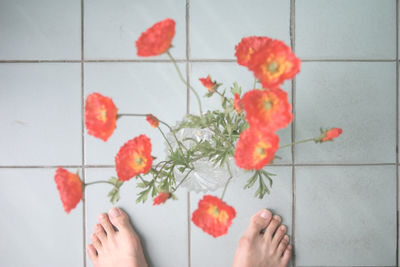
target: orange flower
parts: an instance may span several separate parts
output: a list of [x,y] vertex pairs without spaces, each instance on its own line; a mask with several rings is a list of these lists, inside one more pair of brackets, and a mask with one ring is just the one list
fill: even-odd
[[146,173],[150,170],[152,163],[153,159],[151,155],[151,151],[152,147],[150,140],[146,135],[140,135],[126,142],[120,149],[115,158],[117,176],[120,181],[126,181],[137,175],[142,173]]
[[154,115],[150,114],[146,116],[146,119],[149,124],[154,128],[157,128],[159,125],[159,121]]
[[291,105],[288,101],[288,94],[284,91],[280,89],[259,90],[255,89],[248,92],[242,97],[241,102],[246,113],[246,119],[251,127],[261,128],[272,132],[285,127],[290,124],[293,116],[291,112]]
[[199,78],[200,81],[203,85],[205,87],[208,89],[209,93],[213,93],[215,89],[216,83],[211,81],[211,79],[209,75],[208,74],[207,78]]
[[198,209],[193,212],[192,219],[193,223],[200,228],[205,232],[211,235],[216,238],[227,233],[229,227],[231,226],[232,222],[236,215],[236,211],[233,207],[229,206],[219,198],[209,195],[205,195],[202,200],[199,201],[198,205]]
[[117,109],[113,102],[111,98],[102,95],[98,93],[92,93],[87,97],[85,107],[85,124],[89,134],[93,136],[101,139],[105,142],[111,136],[113,132],[116,127],[117,113]]
[[156,56],[161,54],[165,52],[170,48],[172,40],[175,34],[175,21],[168,18],[155,24],[150,28],[143,32],[139,38],[136,42],[137,51],[137,55],[143,57]]
[[242,39],[235,47],[236,52],[235,55],[237,58],[238,65],[239,64],[244,66],[248,66],[248,64],[253,54],[259,50],[262,47],[266,46],[272,39],[266,37],[250,36],[252,37],[248,37],[242,38]]
[[163,192],[159,193],[157,197],[153,199],[153,205],[157,205],[165,203],[171,196],[172,195],[168,192]]
[[234,108],[238,114],[241,114],[242,112],[242,106],[240,101],[241,101],[240,99],[240,95],[239,94],[235,94],[234,97]]
[[236,165],[241,168],[248,170],[260,170],[271,161],[274,157],[276,151],[279,147],[279,137],[275,134],[271,132],[257,130],[259,129],[250,128],[242,132],[237,143],[234,157]]
[[300,71],[300,61],[291,50],[291,48],[279,40],[273,40],[267,44],[263,46],[253,54],[248,63],[248,68],[254,72],[256,78],[258,78],[264,88],[276,88],[286,80],[294,77]]
[[321,141],[322,142],[328,141],[338,137],[338,136],[342,134],[342,129],[340,128],[333,128],[329,130],[325,133],[325,137],[322,138]]
[[75,208],[82,198],[82,183],[78,175],[70,172],[63,168],[59,167],[56,171],[54,178],[57,185],[57,188],[59,192],[61,200],[63,204],[64,210],[68,213]]

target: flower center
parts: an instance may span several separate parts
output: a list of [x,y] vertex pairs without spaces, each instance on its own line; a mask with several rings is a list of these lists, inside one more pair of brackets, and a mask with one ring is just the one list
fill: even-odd
[[99,111],[97,118],[97,119],[103,121],[101,122],[106,122],[107,118],[107,111],[103,106]]
[[266,154],[266,150],[264,148],[260,147],[259,146],[256,150],[256,154],[257,153],[260,155],[265,155]]
[[273,102],[270,100],[268,100],[264,102],[264,108],[267,110],[271,109],[273,106]]
[[144,161],[143,158],[139,157],[137,158],[135,159],[137,160],[135,160],[138,165],[142,165],[143,161]]
[[227,220],[229,216],[228,215],[225,210],[219,210],[217,206],[215,205],[211,205],[208,210],[208,213],[214,218],[218,220],[218,221],[222,223],[226,223]]
[[277,71],[278,71],[279,66],[277,62],[273,61],[274,62],[269,63],[268,68],[269,72],[273,73]]

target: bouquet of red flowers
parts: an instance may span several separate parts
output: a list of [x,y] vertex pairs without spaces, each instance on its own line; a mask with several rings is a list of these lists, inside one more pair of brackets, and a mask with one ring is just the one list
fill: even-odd
[[[235,82],[231,87],[221,90],[222,84],[212,80],[210,76],[199,79],[206,89],[206,97],[221,97],[221,109],[203,112],[199,95],[184,79],[170,51],[172,40],[175,34],[175,21],[169,18],[157,23],[143,33],[136,42],[137,55],[142,57],[157,56],[166,52],[176,69],[180,78],[196,97],[199,108],[199,115],[186,115],[183,120],[173,127],[152,114],[118,114],[117,107],[109,97],[96,93],[91,94],[87,97],[85,105],[85,124],[89,134],[106,141],[114,132],[118,118],[125,116],[144,117],[152,127],[158,129],[165,140],[168,150],[167,158],[156,163],[155,158],[151,155],[152,147],[151,140],[145,135],[140,135],[126,142],[115,156],[116,176],[106,181],[99,181],[83,184],[78,175],[61,168],[57,169],[55,179],[65,211],[69,213],[81,200],[84,186],[101,182],[108,183],[113,186],[108,196],[113,204],[119,200],[119,189],[126,182],[134,178],[142,191],[138,193],[137,202],[145,202],[151,194],[155,206],[175,198],[174,194],[181,185],[191,179],[191,174],[197,171],[197,162],[202,161],[224,169],[226,174],[226,179],[221,197],[206,195],[199,201],[198,209],[193,212],[192,221],[205,232],[215,237],[226,234],[236,214],[235,209],[222,200],[232,176],[232,163],[250,173],[249,179],[243,188],[249,188],[259,184],[255,196],[261,198],[271,191],[273,174],[263,169],[276,158],[276,150],[300,143],[312,141],[319,143],[330,141],[342,133],[341,128],[320,129],[320,133],[316,137],[280,146],[277,131],[288,126],[293,118],[287,93],[279,87],[286,79],[292,79],[300,70],[300,61],[287,45],[281,41],[265,37],[253,36],[244,38],[235,46],[237,62],[254,73],[255,79],[253,89],[243,93],[241,87]],[[188,135],[183,137],[179,134],[185,129],[200,129],[208,132],[210,137],[198,139]]]

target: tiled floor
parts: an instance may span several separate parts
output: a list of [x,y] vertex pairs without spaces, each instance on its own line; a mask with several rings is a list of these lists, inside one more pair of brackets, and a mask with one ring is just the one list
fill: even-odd
[[[165,156],[164,143],[160,135],[142,119],[128,117],[119,119],[116,131],[107,143],[86,134],[82,121],[84,98],[93,91],[112,97],[120,113],[153,113],[173,125],[187,112],[198,113],[196,101],[179,79],[165,55],[155,58],[137,58],[134,44],[140,33],[157,21],[171,16],[177,23],[172,52],[178,60],[181,70],[200,94],[204,94],[198,78],[211,74],[213,78],[227,86],[237,81],[247,90],[251,88],[254,77],[245,69],[235,63],[234,47],[243,36],[265,35],[282,40],[293,48],[302,61],[301,71],[294,82],[287,82],[281,87],[290,94],[296,118],[292,126],[279,132],[283,144],[315,136],[321,127],[343,127],[343,135],[334,142],[321,145],[303,144],[278,152],[282,159],[268,169],[276,173],[271,195],[262,200],[251,197],[254,192],[242,190],[245,178],[241,174],[232,181],[225,200],[236,208],[237,216],[227,235],[216,239],[205,234],[190,222],[190,216],[203,194],[178,192],[178,200],[156,208],[149,203],[135,204],[137,190],[133,180],[123,187],[119,205],[129,213],[135,227],[141,236],[151,266],[202,266],[213,267],[230,266],[237,242],[253,213],[266,207],[281,215],[295,248],[291,266],[396,266],[398,253],[396,216],[398,208],[398,112],[398,26],[399,0],[289,0],[275,1],[253,0],[177,0],[173,1],[103,0],[0,0],[0,201],[3,207],[0,222],[0,266],[10,267],[21,266],[92,266],[84,249],[99,213],[112,208],[106,196],[110,188],[106,185],[93,185],[85,190],[85,199],[68,215],[63,211],[53,178],[56,167],[61,166],[78,173],[87,182],[114,177],[114,156],[124,142],[141,133],[148,135],[153,143],[153,154],[161,159]],[[220,104],[218,99],[203,99],[204,107],[212,108]]]

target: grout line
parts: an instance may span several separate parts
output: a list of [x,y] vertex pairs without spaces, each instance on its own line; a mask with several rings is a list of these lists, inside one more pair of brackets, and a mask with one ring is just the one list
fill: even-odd
[[[292,235],[291,239],[292,241],[292,254],[291,259],[293,267],[296,267],[296,235],[295,237],[296,231],[296,186],[295,163],[295,145],[291,146],[292,162],[292,231],[291,229]],[[295,0],[290,0],[290,20],[289,27],[291,47],[294,54],[295,52]],[[295,132],[296,112],[295,108],[296,100],[296,77],[292,81],[292,86],[291,90],[292,96],[292,107],[293,119],[291,127],[291,133],[292,143],[296,140]]]
[[[0,60],[0,63],[170,63],[170,59],[82,59],[80,60]],[[396,59],[300,59],[303,62],[396,62]],[[235,63],[238,61],[235,59],[191,59],[188,58],[184,59],[176,59],[176,62],[181,63],[191,62],[200,63]],[[187,52],[191,50],[189,49]]]
[[[269,164],[268,167],[282,167],[284,166],[289,167],[293,166],[298,167],[309,167],[313,166],[318,167],[330,166],[337,167],[342,166],[340,167],[347,166],[395,166],[400,164],[392,163],[300,163],[296,164],[290,163],[278,163],[274,164]],[[20,166],[16,165],[7,165],[3,166],[0,166],[0,169],[37,169],[41,168],[46,169],[51,169],[60,167],[67,168],[91,169],[92,168],[115,168],[115,165],[29,165]]]
[[[400,162],[399,161],[399,61],[398,63],[399,57],[399,51],[398,47],[399,43],[399,25],[398,27],[399,19],[399,0],[396,0],[396,38],[396,163]],[[396,238],[397,236],[396,243],[396,266],[399,266],[399,209],[399,204],[398,206],[399,200],[399,165],[396,168],[396,205],[395,203],[396,209]]]
[[[84,82],[84,62],[85,64],[84,57],[85,59],[84,52],[84,0],[81,0],[81,120],[82,120],[81,124],[82,158],[81,157],[82,163],[82,178],[84,185],[86,182],[85,159],[85,137],[84,108],[85,101]],[[83,191],[82,204],[82,224],[83,230],[83,266],[86,267],[86,209],[86,187]]]
[[[190,14],[190,0],[186,0],[186,4],[185,9],[186,12],[185,16],[186,30],[186,78],[187,82],[186,99],[186,114],[190,114],[190,75],[191,71],[190,66]],[[187,255],[188,267],[191,267],[191,219],[190,221],[191,215],[191,209],[190,202],[191,198],[190,191],[188,191],[187,194],[187,249],[188,253]]]

